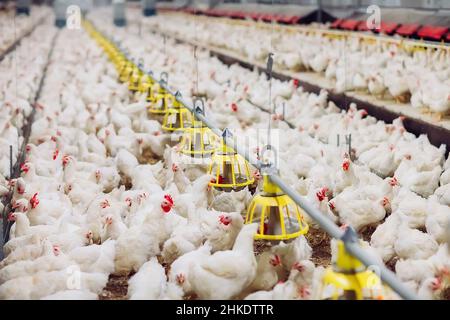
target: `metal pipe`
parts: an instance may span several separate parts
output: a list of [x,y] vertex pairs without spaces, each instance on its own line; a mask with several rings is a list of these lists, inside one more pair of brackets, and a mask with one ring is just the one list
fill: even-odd
[[126,5],[124,0],[113,0],[113,22],[115,26],[121,27],[125,26],[127,24],[126,15]]
[[323,18],[322,17],[322,2],[321,0],[317,0],[317,5],[318,9],[317,14],[317,22],[322,23]]
[[10,173],[9,180],[13,179],[13,147],[11,144],[9,149],[10,153]]

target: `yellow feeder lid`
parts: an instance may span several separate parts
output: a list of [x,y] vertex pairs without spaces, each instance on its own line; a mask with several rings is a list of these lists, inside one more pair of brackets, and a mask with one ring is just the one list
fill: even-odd
[[345,272],[358,271],[362,270],[366,267],[362,264],[363,263],[346,251],[345,245],[343,241],[338,241],[337,244],[337,257],[335,263],[334,261],[334,266],[335,270],[342,272]]
[[[343,240],[337,240],[337,248],[336,257],[332,267],[327,269],[322,279],[322,299],[338,299],[351,300],[374,299],[383,299],[385,290],[384,286],[378,275],[371,270],[366,268],[361,262],[347,251]],[[347,241],[354,242],[359,241],[355,231],[348,226],[343,237]]]
[[379,277],[375,273],[370,270],[366,270],[352,274],[348,274],[336,272],[329,267],[325,272],[322,280],[323,286],[322,299],[342,299],[351,300],[374,299],[380,300],[384,299],[384,291],[385,289]]
[[143,74],[140,78],[139,84],[138,87],[139,92],[142,93],[147,92],[151,86],[151,81],[150,77],[146,74]]
[[263,187],[262,187],[264,195],[265,194],[271,194],[271,195],[275,194],[277,195],[284,194],[282,190],[280,189],[278,185],[274,184],[270,179],[270,176],[267,174],[263,174]]

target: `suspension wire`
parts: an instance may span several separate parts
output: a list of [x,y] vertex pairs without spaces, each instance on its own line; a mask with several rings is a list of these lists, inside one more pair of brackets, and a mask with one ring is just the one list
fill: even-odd
[[270,144],[271,128],[271,124],[273,111],[272,104],[272,87],[271,89],[272,83],[272,65],[273,61],[272,56],[273,55],[270,51],[268,58],[267,64],[267,68],[269,76],[269,93],[268,110],[268,114],[269,118],[268,123],[267,142],[267,144]]
[[[15,102],[17,108],[18,96],[18,70],[17,65],[18,67],[18,50],[19,52],[21,46],[19,45],[14,51],[13,53],[14,57],[14,67],[15,77],[14,81],[15,91]],[[14,14],[13,18],[14,38],[15,43],[17,40],[16,16],[16,14]],[[16,154],[17,158],[19,157],[20,141],[20,139],[17,139],[17,149]],[[25,120],[25,116],[23,116],[22,122],[22,130],[24,125]],[[20,133],[23,135],[23,132]]]
[[193,49],[193,53],[195,61],[195,70],[196,80],[195,84],[196,94],[197,96],[199,93],[199,61],[197,53],[197,46],[195,45]]
[[[266,70],[268,74],[269,78],[269,91],[268,112],[269,117],[268,124],[267,141],[267,145],[270,145],[271,137],[271,125],[273,109],[272,106],[272,77],[273,57],[272,59],[273,53],[272,54],[273,48],[273,42],[274,22],[272,19],[271,23],[270,36],[270,45],[269,43],[270,48],[268,56]],[[274,5],[274,0],[272,0],[271,4],[272,10]]]
[[165,38],[167,38],[165,34],[163,34],[163,53],[165,57],[166,55],[166,45],[167,39]]
[[195,95],[199,95],[199,64],[197,52],[197,43],[199,42],[198,39],[197,29],[198,23],[198,16],[199,15],[195,14],[194,21],[194,35],[195,43],[193,49],[193,55],[195,62],[195,66],[194,64],[195,70],[196,79],[195,84]]

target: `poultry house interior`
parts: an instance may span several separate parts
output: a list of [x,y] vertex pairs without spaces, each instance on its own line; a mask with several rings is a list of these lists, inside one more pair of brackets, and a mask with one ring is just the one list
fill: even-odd
[[[211,300],[450,300],[450,45],[450,4],[443,1],[341,1],[337,0],[223,1],[26,0],[0,2],[0,205],[2,228],[0,260],[0,300]],[[389,15],[390,10],[403,14]]]

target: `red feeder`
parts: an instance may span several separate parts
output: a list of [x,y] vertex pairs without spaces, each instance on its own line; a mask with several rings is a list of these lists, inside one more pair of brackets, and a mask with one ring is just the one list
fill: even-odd
[[449,29],[448,27],[438,26],[426,25],[428,26],[423,26],[418,32],[418,36],[422,38],[425,38],[438,41],[442,39]]
[[331,28],[336,29],[340,28],[340,25],[343,21],[343,19],[336,19],[330,26]]
[[389,34],[393,34],[398,27],[399,25],[398,23],[390,22],[381,22],[380,27],[380,32],[382,33]]
[[365,23],[361,21],[348,19],[349,20],[345,20],[340,24],[340,28],[345,29],[343,30],[348,30],[352,31],[356,30],[359,24],[363,23]]
[[403,36],[411,37],[412,36],[417,32],[420,27],[420,25],[418,24],[404,24],[402,25],[396,29],[395,33],[400,35]]

